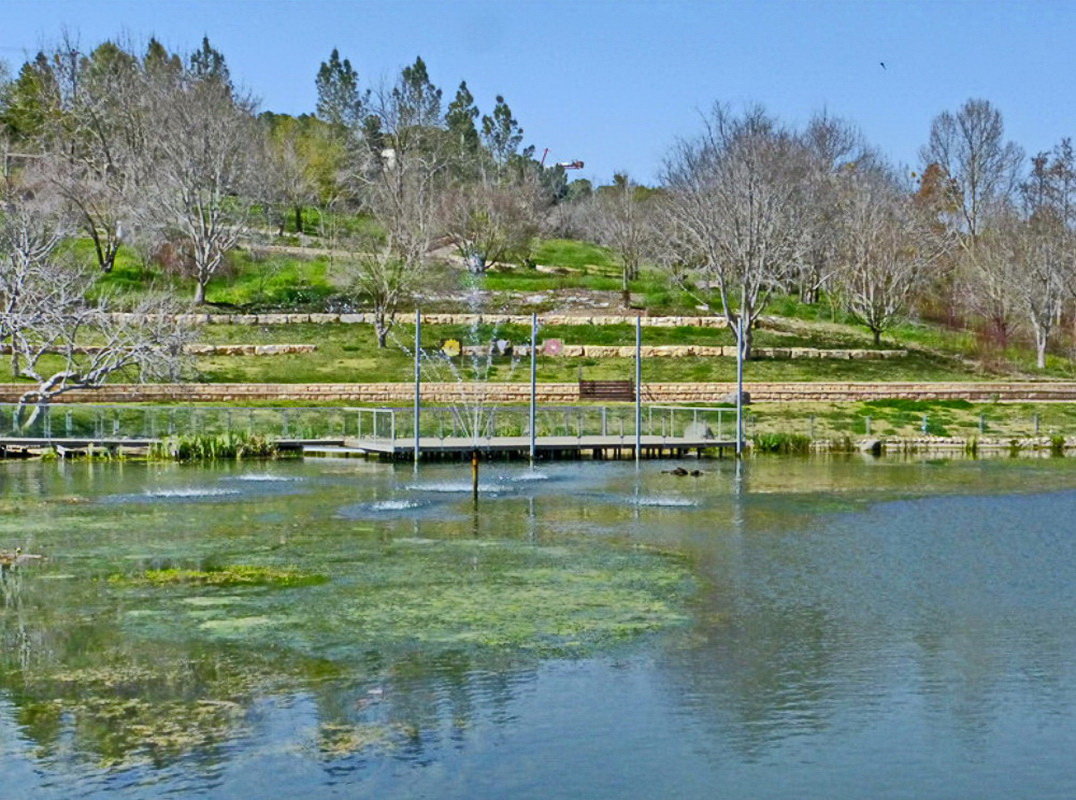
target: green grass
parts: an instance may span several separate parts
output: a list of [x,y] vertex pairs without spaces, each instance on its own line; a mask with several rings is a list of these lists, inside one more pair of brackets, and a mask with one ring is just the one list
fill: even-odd
[[[413,339],[413,326],[397,325],[390,338],[391,347],[379,352],[373,345],[372,327],[364,325],[298,325],[280,326],[207,326],[199,340],[210,342],[317,343],[318,351],[314,354],[249,357],[214,356],[197,359],[202,378],[214,382],[267,382],[272,383],[409,381],[413,363],[406,349]],[[913,353],[906,358],[883,361],[859,361],[816,359],[756,361],[747,366],[748,381],[842,380],[888,381],[901,380],[971,380],[983,377],[961,364],[930,354]],[[649,358],[644,365],[644,381],[730,381],[736,378],[733,358]],[[575,382],[581,373],[587,379],[631,378],[635,369],[631,358],[538,358],[539,381]],[[539,339],[560,338],[567,342],[628,346],[634,342],[634,328],[627,326],[550,326],[543,328]],[[731,333],[722,329],[684,328],[646,328],[644,341],[648,344],[733,344]],[[423,326],[424,347],[434,350],[445,337],[485,343],[493,337],[493,327],[482,327],[474,339],[466,326]],[[501,356],[493,360],[490,380],[528,381],[527,365]],[[529,328],[505,324],[496,328],[496,335],[518,342],[529,341]],[[772,334],[760,334],[759,344],[798,345],[801,340]],[[805,346],[842,345],[816,337],[802,340]],[[460,366],[465,377],[470,377],[466,358]],[[456,379],[446,367],[443,379]]]
[[580,270],[585,270],[592,267],[620,270],[615,256],[606,248],[584,241],[564,239],[547,239],[540,242],[535,249],[532,258],[535,263],[546,266],[565,267]]
[[961,400],[917,401],[894,399],[851,403],[757,403],[749,408],[749,431],[756,436],[800,434],[815,439],[831,439],[849,436],[856,438],[866,437],[869,419],[870,436],[890,436],[911,437],[922,436],[925,418],[927,435],[970,438],[986,437],[1003,439],[1036,436],[1036,422],[1040,437],[1076,433],[1076,403],[973,403]]

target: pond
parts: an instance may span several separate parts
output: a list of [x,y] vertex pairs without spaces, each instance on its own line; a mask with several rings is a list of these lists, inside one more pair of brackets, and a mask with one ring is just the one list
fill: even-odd
[[133,463],[0,463],[0,550],[44,554],[48,559],[3,572],[0,603],[0,798],[469,798],[985,798],[1076,797],[1076,536],[1076,461],[1064,459],[938,460],[848,456],[683,462],[699,476],[667,475],[671,462],[487,465],[477,510],[469,500],[469,474],[459,465],[404,467],[350,460],[283,461],[202,466]]

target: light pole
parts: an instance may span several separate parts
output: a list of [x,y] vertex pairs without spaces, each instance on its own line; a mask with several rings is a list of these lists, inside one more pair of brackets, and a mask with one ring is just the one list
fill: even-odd
[[416,307],[415,316],[414,357],[414,394],[413,409],[414,441],[413,448],[414,468],[417,472],[421,451],[420,421],[421,403],[421,313]]
[[743,318],[741,313],[736,320],[736,349],[737,359],[736,364],[737,378],[736,401],[736,444],[735,451],[738,458],[742,456],[744,440],[743,397],[743,367],[744,355]]

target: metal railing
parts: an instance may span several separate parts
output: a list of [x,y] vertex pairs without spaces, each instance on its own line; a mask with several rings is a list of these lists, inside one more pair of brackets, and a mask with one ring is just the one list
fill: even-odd
[[[159,406],[123,404],[60,404],[26,406],[0,403],[0,437],[52,440],[57,439],[132,440],[156,439],[177,435],[247,432],[278,439],[352,439],[382,441],[402,441],[414,438],[414,411],[409,408],[310,407],[253,407],[193,405]],[[529,408],[516,406],[423,406],[420,413],[421,436],[443,440],[465,438],[479,443],[501,437],[525,437],[530,435]],[[634,407],[622,404],[610,406],[547,406],[536,409],[535,426],[537,437],[579,438],[600,436],[631,440],[635,435]],[[669,440],[685,438],[727,440],[735,436],[734,411],[726,408],[643,406],[641,435]]]
[[[469,439],[478,443],[501,437],[524,437],[530,435],[529,409],[524,406],[427,406],[420,410],[420,436],[438,439]],[[547,406],[536,409],[535,433],[538,438],[578,438],[602,436],[631,440],[635,435],[634,407],[621,404],[613,406]],[[718,440],[730,439],[735,436],[734,410],[726,408],[659,406],[644,406],[641,431],[643,436],[666,439],[704,438]],[[395,439],[414,439],[414,413],[409,409],[390,409],[395,416]]]
[[386,438],[393,436],[391,412],[375,409],[338,407],[151,406],[88,404],[58,404],[35,406],[0,404],[0,436],[31,439],[61,439],[134,440],[163,438],[170,435],[217,434],[232,432],[250,432],[278,439],[340,439],[360,434]]

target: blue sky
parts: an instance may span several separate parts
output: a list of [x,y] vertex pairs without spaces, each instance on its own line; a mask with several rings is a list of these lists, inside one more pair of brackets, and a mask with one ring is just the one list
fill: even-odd
[[154,34],[172,48],[187,52],[206,34],[227,56],[234,78],[260,97],[265,108],[294,114],[314,109],[314,72],[334,46],[351,60],[367,84],[389,79],[420,53],[448,98],[465,78],[485,112],[497,93],[503,93],[539,154],[548,146],[551,160],[584,159],[583,176],[606,181],[614,170],[625,169],[642,181],[654,181],[670,143],[699,129],[699,114],[718,99],[736,104],[760,102],[791,123],[802,123],[818,108],[852,120],[895,162],[913,164],[934,115],[971,97],[986,97],[1004,112],[1009,135],[1030,151],[1047,148],[1064,136],[1076,135],[1076,46],[1076,2],[765,2],[681,2],[657,0],[527,0],[418,2],[285,0],[5,0],[0,16],[0,57],[13,68],[40,46],[56,40],[65,26],[87,46],[122,33],[137,41]]

